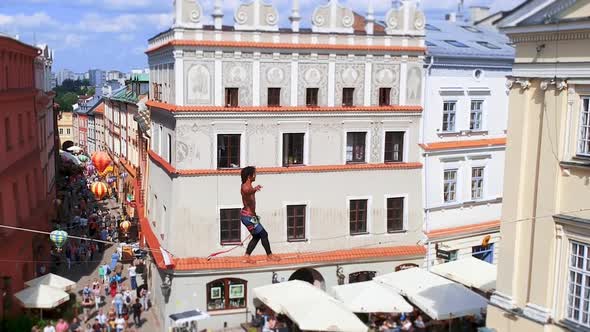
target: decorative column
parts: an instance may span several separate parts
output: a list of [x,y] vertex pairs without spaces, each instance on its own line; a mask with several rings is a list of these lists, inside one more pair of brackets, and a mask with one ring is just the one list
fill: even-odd
[[373,35],[374,31],[374,24],[375,20],[374,13],[373,1],[372,0],[368,0],[368,7],[366,19],[366,25],[365,29],[367,34],[369,35]]
[[289,18],[291,22],[292,31],[295,32],[299,32],[300,28],[300,23],[301,17],[299,11],[299,0],[291,0],[293,1],[292,12],[290,17]]
[[222,0],[215,0],[214,10],[212,16],[213,16],[214,24],[214,28],[217,30],[221,30],[222,28],[223,11],[222,8]]

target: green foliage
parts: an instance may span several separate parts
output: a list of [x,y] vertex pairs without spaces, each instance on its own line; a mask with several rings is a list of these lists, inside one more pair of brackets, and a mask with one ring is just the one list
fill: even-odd
[[59,104],[60,106],[60,111],[63,111],[70,112],[73,110],[72,105],[76,104],[78,100],[78,96],[77,94],[73,92],[69,92],[61,93],[58,92],[55,98],[55,102]]
[[93,96],[95,93],[95,88],[91,86],[89,80],[86,79],[82,80],[75,80],[67,79],[63,81],[62,85],[56,87],[54,90],[56,94],[55,102],[60,105],[60,111],[72,112],[72,106],[78,101],[78,96],[85,95]]

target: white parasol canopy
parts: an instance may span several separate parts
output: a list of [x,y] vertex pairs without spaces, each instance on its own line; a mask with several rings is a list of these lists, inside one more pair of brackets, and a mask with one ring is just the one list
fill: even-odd
[[434,273],[472,288],[478,289],[487,293],[494,291],[496,286],[497,272],[497,267],[494,265],[471,256],[462,259],[437,265],[431,267],[430,271]]
[[38,285],[33,287],[29,287],[13,295],[22,303],[25,308],[52,309],[66,302],[70,299],[70,295],[62,290],[45,285]]
[[413,312],[413,306],[407,302],[404,298],[392,289],[379,283],[372,281],[367,281],[337,286],[333,286],[332,290],[335,298],[343,302],[345,306],[355,313],[376,313],[380,312],[387,313],[392,313]]
[[74,146],[70,147],[66,150],[72,152],[77,153],[81,152],[83,149],[78,146]]
[[34,279],[25,282],[26,285],[33,287],[39,285],[44,285],[59,289],[67,292],[73,289],[76,285],[76,283],[68,279],[62,277],[58,275],[52,274],[50,273]]
[[189,323],[194,321],[198,321],[210,318],[209,314],[198,309],[192,310],[176,314],[173,314],[169,316],[176,326],[180,327],[184,324]]
[[301,330],[324,331],[361,332],[365,332],[369,329],[354,314],[340,302],[336,300],[321,290],[308,283],[297,280],[285,282],[259,287],[254,289],[255,298],[256,297],[274,311],[287,316],[298,325]]
[[438,320],[448,319],[474,315],[479,315],[487,308],[487,300],[483,297],[471,290],[459,284],[420,268],[412,268],[376,277],[372,280],[385,284],[404,296],[411,302],[418,307],[433,319]]

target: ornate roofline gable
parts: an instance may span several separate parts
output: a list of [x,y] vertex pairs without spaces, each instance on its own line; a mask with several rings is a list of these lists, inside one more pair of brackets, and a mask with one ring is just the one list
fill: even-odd
[[275,31],[279,30],[278,24],[279,18],[278,10],[271,4],[266,3],[262,0],[253,0],[249,2],[241,4],[237,9],[234,16],[235,26],[235,30],[242,30]]
[[203,26],[202,19],[203,15],[203,11],[201,6],[198,0],[174,0],[175,15],[174,18],[173,28],[184,28],[201,29]]
[[352,10],[340,4],[338,0],[330,0],[327,4],[316,7],[312,16],[312,31],[322,33],[353,33],[354,15]]
[[421,36],[425,35],[425,29],[426,19],[423,11],[418,7],[418,1],[414,0],[402,0],[398,4],[391,8],[387,13],[385,19],[386,29],[386,33],[392,35],[417,35]]

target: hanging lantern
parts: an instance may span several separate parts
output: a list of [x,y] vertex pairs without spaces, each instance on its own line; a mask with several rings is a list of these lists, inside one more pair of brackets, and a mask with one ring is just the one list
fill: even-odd
[[127,220],[123,220],[125,221],[121,222],[120,227],[125,234],[127,234],[129,229],[131,225],[131,223]]
[[106,196],[108,192],[108,188],[106,184],[102,182],[94,182],[91,186],[91,192],[93,193],[97,200],[101,200]]
[[92,157],[92,161],[97,170],[101,173],[110,165],[111,161],[111,160],[109,156],[106,152],[103,151],[95,153]]
[[58,250],[60,252],[68,237],[68,233],[62,230],[56,230],[50,233],[50,239],[54,244]]

